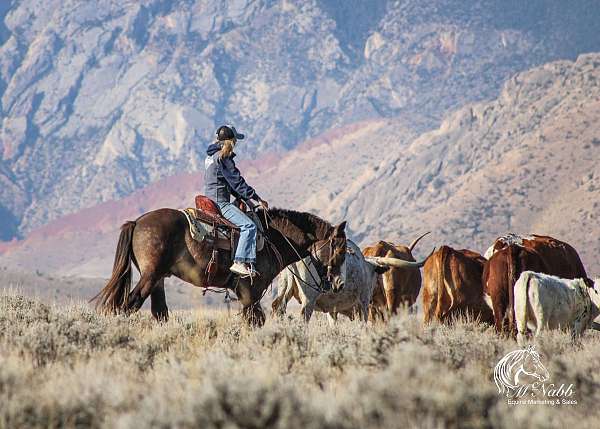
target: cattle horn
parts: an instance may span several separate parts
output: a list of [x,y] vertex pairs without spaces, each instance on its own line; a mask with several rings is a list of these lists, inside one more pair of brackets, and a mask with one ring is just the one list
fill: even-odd
[[418,268],[422,267],[427,259],[435,251],[435,247],[434,249],[428,257],[418,262],[408,261],[396,258],[386,257],[365,257],[366,261],[374,264],[380,266],[386,266],[390,267],[403,269],[408,268]]
[[592,322],[591,325],[591,329],[595,330],[600,331],[600,323],[594,322]]
[[412,251],[416,245],[422,238],[431,233],[431,231],[428,231],[417,238],[410,244],[409,248],[409,252],[413,253],[412,252]]

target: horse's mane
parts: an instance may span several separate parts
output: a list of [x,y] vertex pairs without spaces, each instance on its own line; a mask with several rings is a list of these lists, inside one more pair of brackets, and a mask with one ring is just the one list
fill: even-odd
[[326,238],[330,233],[333,226],[328,222],[313,214],[309,213],[277,208],[269,209],[269,214],[273,220],[284,233],[290,238],[298,242],[304,241],[307,233],[313,235],[313,239],[321,240]]

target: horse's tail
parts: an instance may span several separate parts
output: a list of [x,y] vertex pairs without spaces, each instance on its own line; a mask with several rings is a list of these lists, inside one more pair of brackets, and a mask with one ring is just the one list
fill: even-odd
[[117,245],[113,267],[112,275],[106,286],[90,301],[96,301],[96,308],[107,313],[117,313],[125,310],[131,288],[131,279],[132,275],[131,264],[133,254],[132,245],[132,238],[136,222],[132,221],[128,221],[122,225],[118,243]]

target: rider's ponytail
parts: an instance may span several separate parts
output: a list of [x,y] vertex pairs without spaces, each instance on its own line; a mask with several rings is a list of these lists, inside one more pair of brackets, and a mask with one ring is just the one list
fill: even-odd
[[221,148],[219,157],[222,159],[230,157],[233,153],[234,145],[235,145],[234,140],[221,140],[223,141],[218,142],[222,144],[222,148]]

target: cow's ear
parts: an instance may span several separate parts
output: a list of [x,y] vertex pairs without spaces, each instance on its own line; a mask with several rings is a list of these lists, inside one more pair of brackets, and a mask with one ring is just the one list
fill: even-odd
[[335,227],[333,235],[336,237],[341,237],[345,235],[345,233],[346,221],[344,221]]

